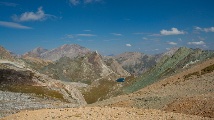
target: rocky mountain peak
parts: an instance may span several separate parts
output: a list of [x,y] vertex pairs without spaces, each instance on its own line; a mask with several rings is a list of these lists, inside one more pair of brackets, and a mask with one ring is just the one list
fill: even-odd
[[48,51],[48,50],[41,47],[38,47],[28,52],[23,55],[25,57],[38,57],[39,58],[43,52],[44,53]]
[[180,48],[174,47],[176,48],[170,48],[169,50],[164,53],[163,52],[163,57],[164,55],[171,56]]
[[14,59],[14,58],[9,51],[7,51],[4,47],[0,46],[0,59],[5,59],[13,61]]
[[90,50],[84,47],[80,46],[76,44],[66,44],[64,45],[63,45],[59,47],[52,50],[46,52],[42,54],[41,53],[41,58],[48,60],[54,61],[58,60],[62,57],[67,56],[65,57],[73,58],[79,56],[84,56],[86,54],[91,52]]

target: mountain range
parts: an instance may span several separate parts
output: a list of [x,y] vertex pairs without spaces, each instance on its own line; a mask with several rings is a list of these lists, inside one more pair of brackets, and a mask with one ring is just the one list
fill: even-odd
[[[200,98],[201,102],[205,102],[200,97],[201,93],[206,94],[207,104],[208,106],[212,104],[212,91],[213,85],[212,74],[214,70],[213,65],[214,51],[209,50],[193,49],[184,47],[171,49],[164,53],[155,55],[147,55],[143,53],[135,52],[128,52],[113,56],[102,56],[96,51],[92,51],[84,47],[74,44],[67,44],[54,49],[49,50],[39,47],[18,57],[15,56],[1,46],[0,48],[0,96],[8,96],[6,97],[0,98],[0,101],[8,102],[6,104],[0,103],[1,107],[1,117],[21,110],[28,109],[55,108],[70,107],[85,106],[88,102],[89,106],[117,106],[144,108],[164,110],[173,112],[174,108],[178,105]],[[194,115],[199,115],[205,117],[214,117],[208,110],[212,111],[214,107],[203,110],[208,114],[197,114],[198,108],[194,108],[195,112],[185,112],[186,109],[182,110],[176,108],[176,112]],[[194,89],[188,81],[194,82],[194,79],[202,85],[197,84],[201,91],[192,92],[186,91],[188,86],[191,91]],[[178,89],[182,89],[182,85],[187,87],[182,91],[188,93],[186,94],[177,93]],[[11,98],[15,97],[21,101],[16,105]],[[125,78],[125,82],[116,82],[120,78]],[[175,91],[168,92],[171,88]],[[203,88],[203,84],[207,86],[207,88]],[[187,94],[187,98],[183,97]],[[13,109],[15,107],[18,109]]]

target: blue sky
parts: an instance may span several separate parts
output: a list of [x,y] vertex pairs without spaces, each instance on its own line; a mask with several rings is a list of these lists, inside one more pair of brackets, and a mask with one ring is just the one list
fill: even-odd
[[55,48],[64,44],[77,44],[99,52],[104,55],[117,54],[130,51],[147,53],[148,54],[155,54],[163,52],[170,48],[184,46],[192,48],[214,49],[214,1],[212,0],[0,0],[0,45],[13,52],[18,54],[22,54],[37,47],[41,47],[49,49]]

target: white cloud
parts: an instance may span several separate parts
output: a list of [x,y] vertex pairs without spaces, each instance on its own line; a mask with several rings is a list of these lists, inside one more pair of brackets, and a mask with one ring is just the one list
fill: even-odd
[[15,15],[12,16],[12,19],[15,21],[21,22],[30,21],[40,21],[44,20],[48,18],[54,17],[56,17],[52,15],[46,14],[45,13],[42,8],[43,7],[39,7],[37,12],[36,13],[32,12],[27,12],[23,13],[19,16]]
[[133,45],[129,44],[126,44],[127,47],[131,47]]
[[168,42],[169,45],[177,45],[177,43],[173,42]]
[[75,6],[79,4],[80,4],[80,0],[69,0],[70,3]]
[[211,28],[204,28],[204,31],[207,32],[214,32],[214,27],[209,27]]
[[200,42],[188,42],[189,45],[203,45],[207,44],[203,41],[198,41]]
[[97,35],[91,34],[77,34],[77,36],[84,37],[92,37]]
[[214,32],[214,27],[207,28],[203,28],[196,26],[194,29],[197,31],[210,32]]
[[122,36],[122,34],[118,33],[110,33],[113,35],[118,36]]
[[160,34],[163,35],[174,35],[185,34],[185,32],[184,31],[180,31],[176,28],[172,28],[170,32],[170,30],[168,31],[169,30],[164,30],[164,29],[160,31]]
[[197,26],[193,29],[197,30],[201,30],[203,29]]
[[20,24],[12,22],[10,22],[0,21],[0,26],[9,27],[10,28],[23,29],[33,29],[30,27],[24,26]]

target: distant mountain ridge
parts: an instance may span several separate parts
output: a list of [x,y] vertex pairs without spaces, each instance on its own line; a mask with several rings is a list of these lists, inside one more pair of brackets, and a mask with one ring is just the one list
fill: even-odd
[[84,56],[86,54],[91,52],[90,50],[84,47],[80,46],[76,44],[72,44],[70,45],[66,44],[62,46],[52,50],[46,52],[42,54],[41,53],[41,58],[43,59],[55,61],[60,59],[62,57],[66,57],[73,58],[79,56]]
[[36,48],[31,51],[24,54],[23,56],[26,57],[26,56],[31,57],[37,57],[42,59],[54,61],[58,60],[62,57],[66,57],[73,58],[79,56],[84,56],[86,54],[91,52],[90,50],[86,48],[76,44],[67,44],[63,45],[57,48],[51,49],[53,50],[48,50],[40,47]]
[[23,55],[25,57],[36,57],[40,58],[42,53],[44,53],[48,51],[48,50],[41,47],[40,47],[33,49],[33,50],[28,52]]
[[152,67],[152,66],[156,64],[156,57],[152,55],[147,55],[143,53],[137,52],[125,52],[127,53],[123,53],[115,56],[109,56],[105,59],[107,59],[111,58],[116,60],[118,63],[122,65],[122,67],[130,73],[137,76],[141,74]]

